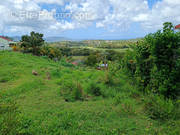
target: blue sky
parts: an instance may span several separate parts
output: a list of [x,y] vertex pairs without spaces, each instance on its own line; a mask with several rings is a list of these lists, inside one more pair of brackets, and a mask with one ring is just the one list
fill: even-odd
[[[61,32],[58,36],[71,38],[74,39],[109,39],[107,40],[114,39],[112,40],[121,39],[129,39],[143,37],[147,34],[148,34],[148,31],[143,30],[139,24],[137,23],[132,23],[131,26],[132,27],[128,29],[123,31],[121,30],[116,30],[115,32],[111,32],[107,30],[104,28],[96,28],[96,25],[94,24],[89,27],[85,28],[81,28],[73,30],[69,30]],[[56,5],[57,4],[40,4],[40,6],[44,9],[51,10],[55,8],[56,10],[57,8],[57,12],[62,12],[64,7]],[[158,0],[148,0],[148,5],[151,10],[154,4],[155,5]]]
[[[143,37],[147,34],[158,30],[162,28],[162,24],[167,21],[171,21],[175,25],[180,23],[180,14],[178,14],[180,9],[180,0],[125,0],[8,0],[0,2],[0,13],[1,17],[0,24],[0,35],[19,36],[30,33],[32,31],[41,32],[47,37],[55,36],[58,37],[66,37],[72,39],[130,39],[134,38]],[[57,19],[54,15],[58,13],[71,13],[72,17]],[[35,18],[27,16],[31,12],[41,14],[41,18]],[[12,12],[19,15],[22,11],[26,13],[23,17],[12,16]],[[80,20],[79,15],[84,15]],[[7,17],[7,15],[11,15],[11,16]],[[51,15],[53,16],[46,16]]]
[[[97,28],[95,24],[93,24],[89,27],[85,28],[80,28],[73,30],[62,31],[60,34],[55,36],[69,37],[67,38],[78,39],[114,39],[112,40],[119,39],[129,39],[142,37],[147,34],[149,33],[145,31],[144,31],[138,23],[132,23],[130,28],[126,30],[116,30],[115,32],[111,32],[107,30],[104,28]],[[63,12],[64,7],[63,6],[59,6],[55,4],[41,4],[39,5],[43,8],[41,9],[46,9],[49,11],[53,10],[51,9],[56,9],[58,13],[59,12]],[[148,0],[148,5],[151,10],[154,4],[155,5],[158,0]]]

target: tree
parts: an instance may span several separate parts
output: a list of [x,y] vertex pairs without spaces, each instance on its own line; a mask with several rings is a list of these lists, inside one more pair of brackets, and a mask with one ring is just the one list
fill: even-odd
[[33,31],[30,33],[30,36],[26,35],[23,35],[21,39],[22,44],[20,45],[26,49],[30,49],[34,55],[38,55],[39,48],[44,44],[43,35],[44,34],[36,33]]
[[89,56],[88,56],[85,62],[88,66],[96,66],[94,65],[98,62],[97,57],[96,55],[92,54]]
[[136,78],[139,85],[142,90],[147,91],[152,91],[159,94],[163,95],[168,98],[177,98],[180,94],[180,54],[179,50],[180,46],[180,33],[175,32],[172,23],[168,22],[165,22],[163,30],[160,30],[153,34],[150,34],[145,37],[143,41],[138,42],[137,46],[135,48],[135,54],[136,70],[137,71],[133,72]]

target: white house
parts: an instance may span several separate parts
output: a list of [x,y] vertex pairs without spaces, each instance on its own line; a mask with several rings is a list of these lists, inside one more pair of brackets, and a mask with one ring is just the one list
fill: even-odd
[[10,46],[9,45],[11,42],[12,44],[12,41],[2,36],[0,36],[0,50],[11,50]]

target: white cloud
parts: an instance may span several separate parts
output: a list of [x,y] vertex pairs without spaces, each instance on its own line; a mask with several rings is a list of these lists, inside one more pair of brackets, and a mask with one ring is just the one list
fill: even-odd
[[[64,4],[64,0],[33,0],[37,3],[40,3],[53,4],[63,5]],[[28,1],[30,0],[26,0]]]
[[[130,27],[134,23],[140,23],[143,28],[147,30],[154,30],[158,29],[162,27],[162,23],[166,21],[170,21],[176,24],[180,22],[180,13],[179,15],[180,7],[180,0],[163,0],[158,2],[154,5],[152,9],[149,8],[147,0],[8,0],[4,1],[0,1],[0,17],[1,15],[0,24],[0,32],[6,32],[6,31],[14,33],[21,31],[22,33],[26,33],[32,30],[41,31],[45,33],[50,33],[59,32],[71,29],[82,28],[87,27],[95,23],[97,28],[102,27],[106,28],[111,31],[118,30],[126,29]],[[56,12],[53,8],[51,11],[45,10],[40,7],[39,3],[52,4],[56,4],[63,7],[66,11],[72,13],[73,16],[69,22],[68,19],[60,20],[56,20],[58,19],[51,15]],[[8,15],[13,12],[17,12],[18,11],[35,11],[36,13],[40,12],[42,17],[40,18],[18,18]]]
[[150,29],[159,29],[161,28],[163,23],[168,21],[173,23],[176,24],[180,23],[180,13],[179,15],[180,7],[180,0],[165,0],[157,2],[157,4],[153,6],[152,10],[150,10],[145,14],[144,15],[144,19],[142,15],[141,18],[138,18],[138,16],[135,18],[133,18],[137,21],[140,21],[142,26],[145,28]]

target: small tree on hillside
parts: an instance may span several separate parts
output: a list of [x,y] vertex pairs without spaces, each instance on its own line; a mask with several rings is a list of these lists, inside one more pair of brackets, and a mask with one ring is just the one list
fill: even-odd
[[[179,52],[180,44],[180,33],[174,31],[173,23],[167,22],[164,25],[163,30],[160,30],[153,34],[150,34],[145,37],[144,40],[140,41],[135,47],[134,52],[134,56],[128,55],[126,56],[132,56],[123,58],[126,62],[129,58],[135,61],[135,66],[132,62],[129,66],[125,66],[135,76],[140,87],[143,91],[152,91],[155,93],[161,94],[168,98],[178,98],[180,95],[180,50]],[[136,68],[130,68],[133,64]],[[133,69],[135,69],[135,73],[134,71]]]
[[34,31],[30,33],[30,36],[26,35],[23,35],[21,39],[22,44],[20,45],[26,49],[30,49],[34,55],[38,55],[39,47],[43,45],[44,44],[43,35],[44,34],[36,33]]

